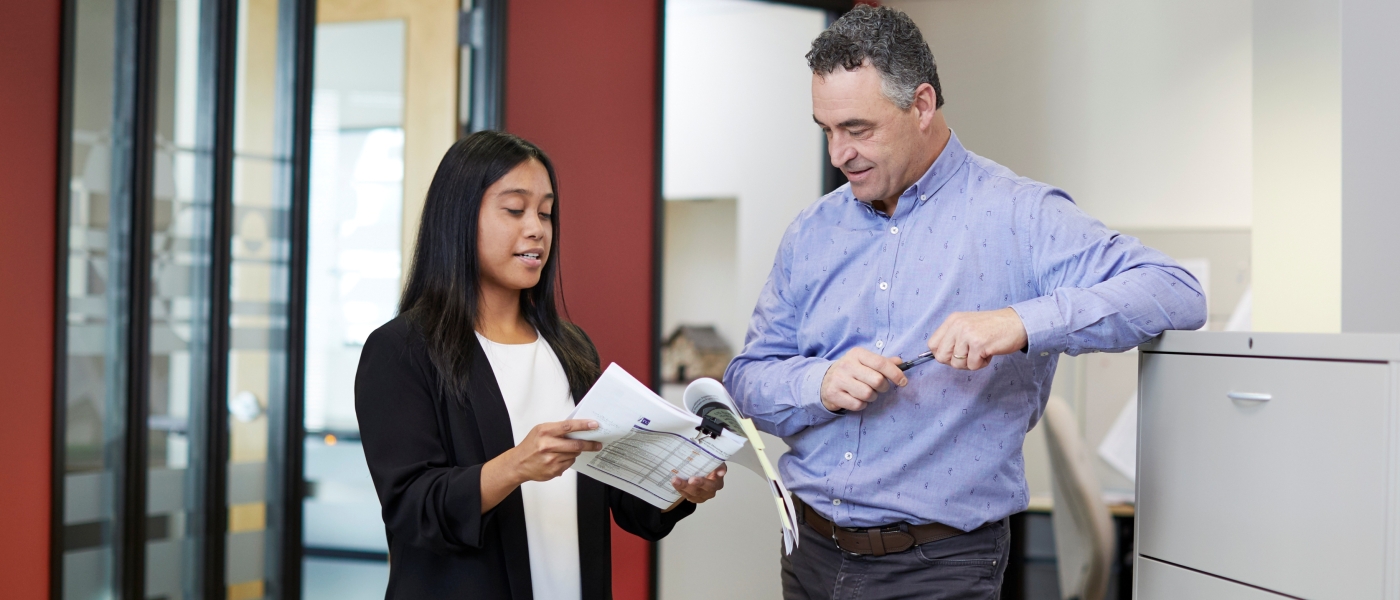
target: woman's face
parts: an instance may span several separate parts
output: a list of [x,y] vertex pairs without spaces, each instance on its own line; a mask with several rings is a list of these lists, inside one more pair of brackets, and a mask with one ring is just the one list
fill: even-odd
[[555,196],[547,170],[538,160],[530,159],[516,167],[486,190],[481,206],[478,236],[478,258],[481,269],[481,286],[502,291],[517,291],[531,288],[539,282],[544,265],[549,256],[552,242],[552,213]]

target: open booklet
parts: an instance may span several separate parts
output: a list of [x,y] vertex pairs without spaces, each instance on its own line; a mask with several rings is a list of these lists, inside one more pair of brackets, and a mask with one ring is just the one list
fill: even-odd
[[720,382],[707,378],[697,379],[688,386],[684,395],[684,410],[663,399],[614,363],[609,366],[568,418],[597,420],[600,429],[573,433],[569,437],[603,442],[601,451],[582,453],[571,468],[629,493],[665,510],[682,498],[671,484],[671,478],[705,477],[726,461],[737,463],[765,479],[778,511],[787,554],[797,545],[796,512],[788,490],[764,452],[763,442],[752,422],[739,411]]

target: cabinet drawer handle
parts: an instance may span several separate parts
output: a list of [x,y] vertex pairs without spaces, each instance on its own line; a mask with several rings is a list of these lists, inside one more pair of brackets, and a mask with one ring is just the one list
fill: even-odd
[[1272,395],[1267,393],[1228,392],[1227,396],[1232,400],[1247,401],[1264,402],[1272,400]]

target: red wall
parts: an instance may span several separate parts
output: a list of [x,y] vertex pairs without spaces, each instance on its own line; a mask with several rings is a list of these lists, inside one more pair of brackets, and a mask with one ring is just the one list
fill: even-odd
[[0,416],[0,596],[7,598],[42,598],[47,596],[50,492],[55,205],[60,66],[60,3],[56,0],[0,1]]
[[[645,382],[652,371],[653,318],[654,204],[656,191],[659,0],[615,0],[605,3],[570,0],[522,0],[509,2],[506,63],[505,129],[539,144],[553,160],[558,174],[561,222],[560,256],[566,300],[571,318],[588,332],[599,348],[604,364],[614,361]],[[649,596],[649,545],[614,526],[613,546],[614,596],[620,600],[641,600]]]

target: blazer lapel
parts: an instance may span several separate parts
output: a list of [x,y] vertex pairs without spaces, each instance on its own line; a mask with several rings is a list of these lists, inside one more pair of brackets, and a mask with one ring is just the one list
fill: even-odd
[[[469,340],[473,355],[468,396],[468,400],[475,415],[483,450],[488,461],[514,447],[513,433],[509,414],[489,360],[475,335]],[[504,553],[507,575],[513,599],[533,598],[526,524],[521,489],[512,491],[494,510],[500,527],[500,537]]]
[[475,414],[483,449],[489,460],[514,447],[513,433],[509,414],[489,360],[477,339],[473,335],[470,341],[473,355],[468,394],[468,399]]

